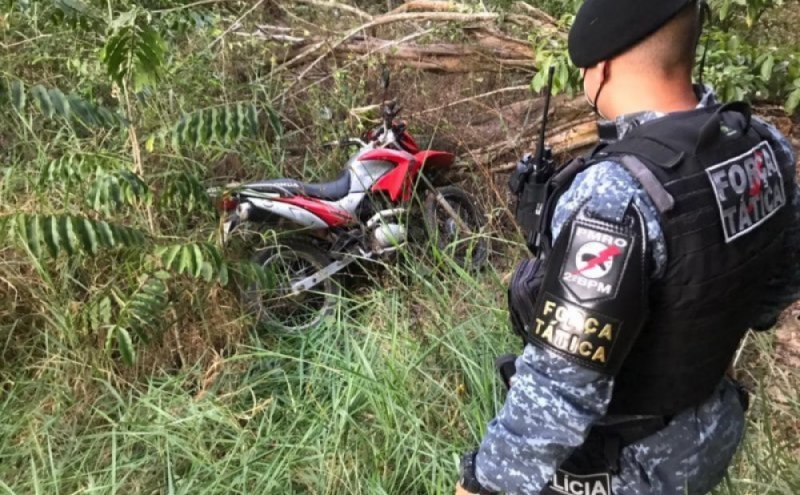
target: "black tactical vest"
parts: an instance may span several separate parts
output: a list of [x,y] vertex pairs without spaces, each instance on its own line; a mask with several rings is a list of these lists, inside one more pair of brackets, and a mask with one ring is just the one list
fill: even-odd
[[556,202],[577,174],[593,164],[609,160],[620,163],[640,182],[658,208],[667,246],[668,263],[662,276],[651,284],[649,299],[650,311],[648,320],[616,378],[608,415],[671,415],[704,401],[720,382],[735,353],[739,343],[755,317],[755,304],[784,251],[784,229],[792,219],[792,197],[795,193],[794,164],[778,163],[773,150],[779,147],[763,124],[750,118],[749,106],[732,103],[674,114],[639,125],[618,142],[596,149],[588,158],[576,160],[552,178],[543,231],[545,257],[553,244],[548,232]]

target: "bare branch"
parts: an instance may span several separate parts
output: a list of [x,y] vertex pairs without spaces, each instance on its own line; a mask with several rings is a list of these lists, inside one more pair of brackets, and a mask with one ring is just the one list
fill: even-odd
[[442,110],[466,103],[496,95],[505,93],[521,91],[529,91],[530,87],[526,85],[522,85],[518,86],[513,86],[499,89],[462,99],[437,107],[418,112],[416,115],[425,115],[425,114],[438,112]]
[[262,4],[263,4],[265,0],[260,0],[257,2],[233,23],[222,33],[214,40],[209,44],[208,48],[211,48],[233,30],[241,25],[241,21],[245,18],[257,8]]
[[311,5],[318,7],[333,9],[336,9],[348,12],[364,19],[371,20],[373,17],[367,13],[353,6],[328,0],[292,0],[296,3]]
[[451,1],[433,0],[411,0],[388,13],[391,14],[402,13],[412,11],[427,11],[450,12],[469,12],[469,7],[465,5]]

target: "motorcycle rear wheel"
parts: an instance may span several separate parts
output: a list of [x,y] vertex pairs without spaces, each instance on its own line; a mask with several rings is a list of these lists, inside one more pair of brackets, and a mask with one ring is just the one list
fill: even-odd
[[316,327],[327,317],[334,313],[340,293],[340,286],[331,276],[309,290],[291,295],[291,284],[312,275],[330,264],[332,260],[329,255],[306,239],[286,239],[275,245],[259,250],[252,259],[264,269],[263,279],[248,285],[243,294],[244,304],[256,316],[258,326],[263,329],[297,333]]
[[[477,269],[483,266],[487,260],[489,248],[487,237],[483,236],[481,231],[485,225],[485,216],[474,197],[459,187],[451,185],[432,190],[426,197],[423,211],[425,224],[431,237],[436,243],[439,250],[449,255],[461,268]],[[459,224],[436,198],[437,191],[445,200],[463,223],[468,227],[472,235],[465,233]]]

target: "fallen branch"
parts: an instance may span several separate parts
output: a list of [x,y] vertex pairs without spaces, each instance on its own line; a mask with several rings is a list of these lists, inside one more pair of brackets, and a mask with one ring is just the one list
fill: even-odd
[[412,11],[427,11],[450,12],[467,12],[471,9],[466,5],[450,1],[434,0],[412,0],[405,3],[399,7],[389,12],[388,14],[402,13]]
[[224,38],[224,37],[234,29],[240,26],[242,21],[251,13],[261,5],[265,0],[259,0],[249,9],[243,14],[214,40],[209,44],[207,48],[211,48]]
[[[476,41],[471,44],[438,43],[420,44],[410,41],[420,35],[414,34],[400,40],[386,40],[369,37],[364,37],[343,43],[330,49],[333,56],[338,57],[353,55],[366,56],[380,54],[389,62],[401,64],[406,67],[450,73],[483,72],[510,69],[532,72],[536,70],[530,46],[511,38],[504,38],[495,33],[472,30],[472,34]],[[292,45],[283,66],[288,67],[296,66],[307,54],[318,50],[328,42],[325,38],[317,37],[301,38],[283,33],[275,33],[260,29],[260,33],[238,33],[243,36],[257,36],[270,41],[288,42]]]
[[[400,22],[419,21],[454,22],[485,22],[499,19],[502,15],[495,13],[464,13],[442,12],[423,12],[419,13],[407,13],[389,14],[377,17],[372,20],[353,29],[341,38],[330,45],[328,49],[307,66],[297,77],[296,83],[301,80],[324,59],[359,33],[363,33],[372,28]],[[276,69],[280,70],[285,69],[297,64],[301,60],[314,52],[307,52],[291,60],[291,65],[283,64]],[[503,19],[519,22],[526,22],[521,16],[507,15]]]
[[417,116],[438,112],[445,109],[484,98],[504,93],[522,91],[527,91],[531,88],[527,85],[522,85],[518,86],[503,88],[466,98],[465,98],[437,107],[421,111],[416,114]]
[[[548,138],[548,144],[552,147],[554,155],[565,154],[596,144],[597,140],[596,123],[592,121],[573,125],[567,130],[552,134]],[[500,166],[495,167],[490,170],[491,174],[510,173],[515,167],[517,162],[511,162]]]
[[348,12],[364,19],[371,20],[373,17],[365,12],[353,6],[328,0],[292,0],[296,3],[305,4],[323,8],[336,9]]
[[518,57],[525,58],[529,57],[533,59],[534,53],[532,45],[527,41],[520,40],[509,36],[495,29],[481,26],[475,26],[473,27],[468,27],[464,29],[465,33],[483,47],[495,49],[504,53],[515,53]]
[[529,15],[544,23],[548,24],[555,29],[560,30],[557,20],[542,10],[522,1],[516,1],[514,5],[517,9],[524,11]]
[[503,50],[479,45],[474,46],[445,43],[438,43],[422,45],[411,43],[392,46],[390,41],[368,38],[342,44],[334,49],[334,55],[351,54],[383,54],[389,61],[400,62],[406,67],[443,72],[458,73],[487,71],[493,68],[502,69],[512,68],[522,70],[535,71],[536,65],[531,57],[518,57],[516,53],[509,53]]

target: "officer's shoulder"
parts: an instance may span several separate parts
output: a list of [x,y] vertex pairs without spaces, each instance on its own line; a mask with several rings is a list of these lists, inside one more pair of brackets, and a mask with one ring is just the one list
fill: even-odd
[[608,158],[591,163],[586,169],[577,175],[570,188],[575,196],[582,199],[582,211],[590,215],[610,222],[621,223],[624,218],[630,204],[640,190],[640,186],[631,174],[619,163],[612,158]]
[[780,149],[788,154],[793,160],[795,153],[795,151],[789,138],[778,129],[778,127],[766,119],[760,116],[754,116],[753,119],[765,127],[769,134],[773,144],[777,144]]

